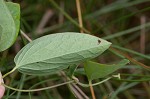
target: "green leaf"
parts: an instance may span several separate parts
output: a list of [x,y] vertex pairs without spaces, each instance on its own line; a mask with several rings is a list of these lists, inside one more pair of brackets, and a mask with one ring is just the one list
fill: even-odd
[[0,24],[0,42],[1,40],[2,32],[2,28]]
[[8,2],[6,2],[6,4],[12,16],[15,23],[16,30],[16,34],[14,38],[16,39],[18,35],[20,27],[20,5],[16,3]]
[[3,51],[9,48],[14,42],[15,41],[18,34],[20,23],[20,6],[18,4],[10,2],[4,2],[4,0],[0,0],[0,25],[2,29],[0,40],[0,51]]
[[129,64],[129,60],[125,59],[123,59],[123,60],[116,64],[109,65],[105,64],[102,64],[90,61],[86,61],[84,64],[84,66],[85,72],[89,80],[98,79],[98,78],[102,78],[110,74],[126,65],[128,62]]
[[70,78],[72,78],[72,76],[73,76],[76,69],[77,69],[78,65],[75,65],[75,64],[71,66],[70,65],[69,69],[68,73],[67,73]]
[[48,35],[37,39],[26,45],[16,56],[14,60],[16,64],[16,67],[14,67],[20,71],[20,72],[28,74],[38,74],[36,75],[55,73],[58,71],[68,68],[68,66],[76,64],[76,65],[86,60],[96,57],[102,53],[107,49],[108,49],[111,44],[112,43],[108,42],[107,41],[102,39],[88,34],[84,34],[71,32],[68,32],[64,33],[60,33]]

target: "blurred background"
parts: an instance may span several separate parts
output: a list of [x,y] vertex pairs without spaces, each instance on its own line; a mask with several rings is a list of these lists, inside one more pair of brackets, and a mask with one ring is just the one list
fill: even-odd
[[[91,34],[107,40],[111,42],[113,47],[127,54],[133,58],[147,65],[150,65],[150,4],[150,0],[80,0],[81,10],[83,20],[83,24],[85,31]],[[20,29],[23,31],[33,40],[39,37],[50,34],[62,32],[80,32],[78,21],[78,16],[76,4],[76,0],[6,0],[11,2],[19,3],[21,8],[21,24]],[[126,66],[122,69],[118,71],[121,75],[122,78],[127,80],[119,80],[113,79],[106,82],[95,87],[94,89],[97,99],[150,99],[150,84],[149,82],[150,78],[149,71],[131,63]],[[57,84],[63,82],[62,77],[56,74],[52,75],[44,76],[33,76],[23,75],[17,71],[5,78],[5,83],[13,87],[27,89],[31,87],[35,88],[39,88]],[[4,99],[68,99],[76,99],[74,94],[70,90],[67,85],[48,90],[38,92],[28,93],[23,93],[10,90],[6,90]],[[0,60],[0,68],[3,74],[11,70],[14,66],[13,59],[19,50],[29,42],[20,34],[19,34],[18,38],[14,45],[9,49],[0,54],[1,55]],[[98,62],[103,63],[112,63],[116,62],[120,59],[119,54],[111,50],[109,50],[99,57],[97,59]],[[82,83],[88,83],[82,67],[78,68],[75,74],[79,78]],[[85,95],[91,99],[91,94],[89,88],[77,87],[85,93]],[[83,97],[79,99],[89,99],[83,96]],[[96,82],[101,81],[101,79],[93,81]],[[36,84],[41,83],[42,84]]]

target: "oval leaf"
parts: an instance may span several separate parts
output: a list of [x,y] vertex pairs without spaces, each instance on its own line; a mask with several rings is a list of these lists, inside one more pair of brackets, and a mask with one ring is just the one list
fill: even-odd
[[15,32],[16,35],[14,37],[14,42],[17,37],[19,32],[20,26],[20,5],[16,3],[8,2],[6,2],[6,4],[12,16],[15,23],[16,34]]
[[19,21],[20,17],[20,8],[18,4],[13,3],[9,2],[10,3],[5,3],[4,0],[0,0],[0,25],[2,29],[1,37],[0,38],[1,38],[0,41],[0,51],[3,51],[10,47],[14,42],[17,36],[19,29],[19,25],[20,25]]
[[116,64],[110,65],[102,64],[90,61],[86,61],[84,64],[84,66],[85,72],[89,80],[98,79],[98,78],[102,78],[110,74],[126,65],[128,62],[129,64],[129,60],[125,59]]
[[70,32],[66,32],[68,33],[60,33],[44,36],[33,41],[25,46],[16,56],[14,60],[16,64],[16,67],[20,72],[30,74],[39,74],[39,75],[43,74],[47,74],[54,73],[60,70],[66,69],[69,66],[74,64],[78,64],[88,59],[90,59],[96,57],[106,50],[107,49],[108,49],[111,44],[111,43],[97,37],[91,35],[78,33]]

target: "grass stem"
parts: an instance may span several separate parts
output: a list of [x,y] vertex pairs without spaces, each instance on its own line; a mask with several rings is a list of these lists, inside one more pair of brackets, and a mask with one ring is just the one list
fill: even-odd
[[81,28],[83,28],[83,24],[82,17],[80,4],[80,0],[76,0],[76,3],[78,15],[79,26],[81,27],[80,30],[81,33],[83,33],[83,29]]

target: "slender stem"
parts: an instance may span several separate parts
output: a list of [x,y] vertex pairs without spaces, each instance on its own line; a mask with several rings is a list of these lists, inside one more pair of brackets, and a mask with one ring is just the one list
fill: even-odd
[[81,33],[83,33],[83,29],[81,28],[83,28],[83,24],[82,17],[80,4],[80,0],[76,0],[76,3],[78,15],[79,26],[81,27],[80,30]]
[[[89,84],[85,84],[80,82],[79,81],[76,77],[75,79],[73,78],[77,84],[83,87],[90,87]],[[107,81],[112,78],[114,77],[109,77],[99,82],[92,84],[92,86],[95,86],[103,83]]]
[[89,81],[90,90],[92,95],[92,99],[96,99],[94,91],[92,84],[92,83],[93,82]]
[[4,78],[8,75],[15,71],[17,68],[16,66],[15,68],[14,68],[10,71],[2,76],[2,78]]
[[33,42],[32,41],[21,29],[20,31],[21,35],[23,35],[29,42]]
[[35,89],[28,90],[18,89],[8,86],[3,83],[0,84],[7,88],[11,89],[15,91],[26,92],[32,92],[45,90],[54,88],[64,85],[71,83],[73,83],[75,81],[73,80],[59,84],[47,87],[43,88]]

